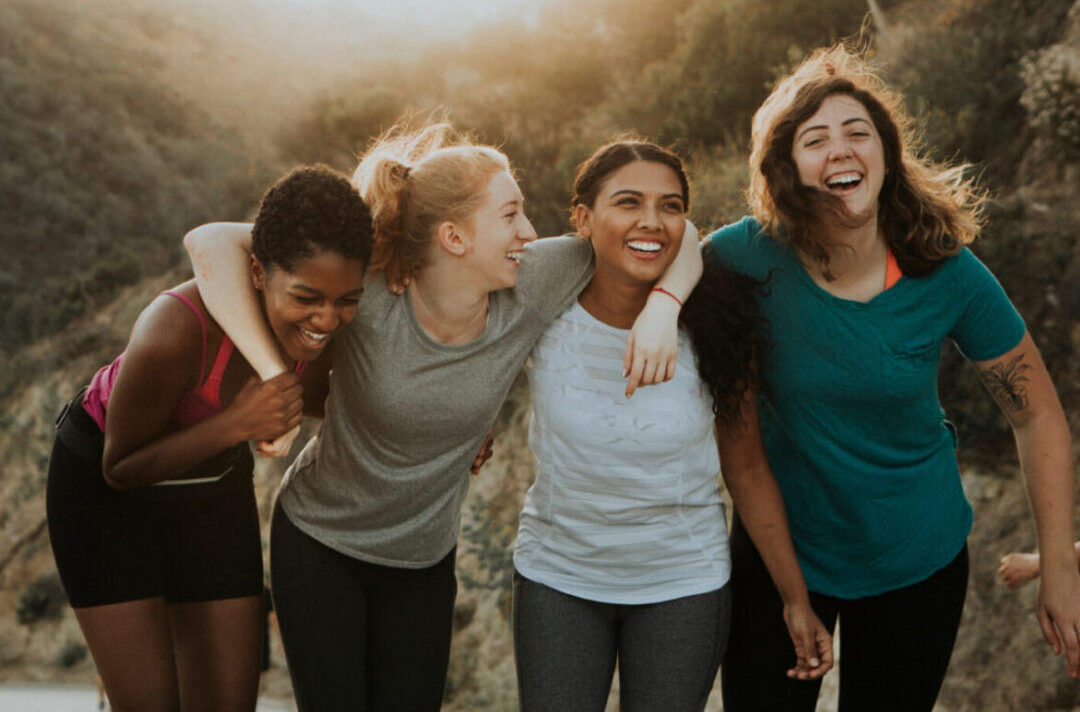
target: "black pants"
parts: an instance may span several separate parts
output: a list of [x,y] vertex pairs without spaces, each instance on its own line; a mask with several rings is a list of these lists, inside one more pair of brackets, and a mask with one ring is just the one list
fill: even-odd
[[[810,592],[811,604],[824,625],[832,631],[839,616],[841,623],[840,679],[839,712],[931,712],[951,658],[966,593],[968,574],[968,557],[966,545],[952,562],[922,582],[878,595],[857,599],[841,599]],[[734,607],[730,641],[722,667],[723,706],[726,712],[814,712],[821,682],[790,680],[784,673],[796,663],[793,646],[782,618],[782,602],[744,528],[736,519],[732,534]]]
[[431,568],[405,569],[368,564],[332,550],[296,528],[278,504],[274,510],[271,534],[271,571],[273,598],[298,708],[303,712],[421,712],[440,709],[448,667],[454,600],[456,595],[455,550]]

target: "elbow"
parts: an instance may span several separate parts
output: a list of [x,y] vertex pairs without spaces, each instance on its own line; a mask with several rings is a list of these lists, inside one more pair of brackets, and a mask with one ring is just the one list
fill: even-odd
[[187,232],[182,239],[182,243],[184,248],[190,257],[194,257],[199,250],[200,238],[198,234],[200,228],[197,227]]
[[112,489],[119,491],[124,491],[133,489],[136,485],[124,477],[122,467],[119,472],[113,467],[107,464],[102,467],[103,478],[108,486]]

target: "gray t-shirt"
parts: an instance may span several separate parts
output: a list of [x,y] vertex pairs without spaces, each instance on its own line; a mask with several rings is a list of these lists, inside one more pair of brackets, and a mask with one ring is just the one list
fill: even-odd
[[469,468],[513,382],[539,335],[569,306],[591,277],[593,266],[591,242],[566,235],[532,242],[523,257],[516,287],[491,293],[487,326],[481,337],[467,344],[448,346],[432,341],[416,320],[409,298],[391,295],[380,276],[367,285],[355,320],[339,334],[324,423],[287,472],[279,495],[284,511],[299,529],[336,551],[366,562],[405,568],[422,568],[438,562],[456,545],[462,503],[469,484]]

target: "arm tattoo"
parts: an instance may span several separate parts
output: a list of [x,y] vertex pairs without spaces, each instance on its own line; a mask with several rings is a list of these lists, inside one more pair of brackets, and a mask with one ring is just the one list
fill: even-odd
[[981,371],[981,377],[985,385],[1001,406],[1013,412],[1024,410],[1028,405],[1028,398],[1024,384],[1029,380],[1025,373],[1031,370],[1030,366],[1022,361],[1025,354],[1021,353],[1009,361],[997,363]]

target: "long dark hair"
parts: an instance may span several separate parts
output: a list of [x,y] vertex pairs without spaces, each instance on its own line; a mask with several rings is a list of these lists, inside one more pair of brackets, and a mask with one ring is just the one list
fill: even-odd
[[769,341],[767,322],[760,313],[757,296],[767,288],[763,282],[706,261],[703,276],[681,310],[680,321],[690,335],[696,356],[699,374],[713,398],[713,411],[720,425],[733,425],[741,420],[743,400],[748,390],[761,390],[763,386],[758,376],[767,357]]

